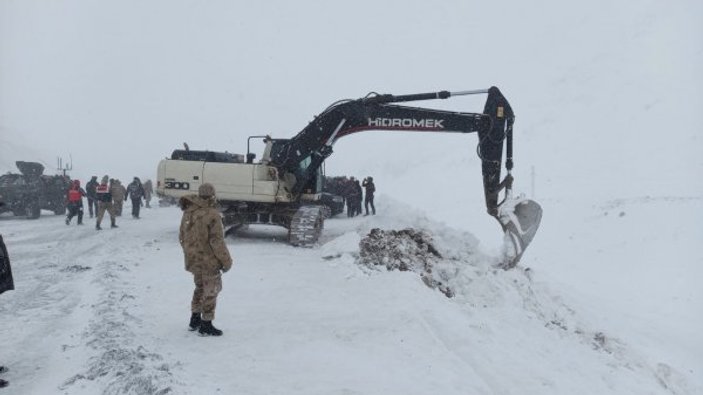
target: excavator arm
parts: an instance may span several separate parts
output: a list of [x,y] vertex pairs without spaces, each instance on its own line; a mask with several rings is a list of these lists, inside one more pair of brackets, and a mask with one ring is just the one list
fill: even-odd
[[[511,195],[512,185],[512,135],[514,116],[511,106],[497,87],[485,90],[451,92],[445,91],[406,95],[373,94],[361,99],[341,101],[332,105],[314,119],[299,133],[281,146],[271,157],[272,164],[282,170],[296,174],[296,182],[292,191],[296,196],[316,173],[325,159],[331,155],[334,143],[341,137],[361,131],[376,130],[453,133],[478,133],[478,154],[481,159],[485,200],[488,213],[498,219],[514,250],[507,253],[508,257],[505,266],[514,266],[533,237],[541,219],[541,209],[536,202],[529,200],[513,200]],[[397,105],[393,103],[439,99],[472,94],[488,94],[483,113],[456,112]],[[504,142],[506,146],[506,178],[501,181],[501,171]],[[506,199],[499,203],[499,193],[506,188]],[[308,166],[301,170],[301,164],[309,158]],[[502,211],[503,207],[511,207]]]

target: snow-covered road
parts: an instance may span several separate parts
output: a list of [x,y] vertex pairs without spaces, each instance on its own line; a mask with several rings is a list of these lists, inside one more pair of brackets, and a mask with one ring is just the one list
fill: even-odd
[[[667,394],[694,393],[700,381],[700,366],[693,366],[701,340],[691,341],[689,350],[651,346],[651,340],[689,332],[676,325],[668,334],[625,325],[641,318],[642,307],[614,313],[620,302],[599,311],[601,299],[591,301],[569,283],[569,276],[556,273],[557,264],[540,263],[549,248],[536,242],[529,258],[519,269],[506,272],[492,268],[470,234],[440,225],[400,204],[381,204],[378,216],[328,219],[321,246],[307,250],[284,244],[284,229],[253,226],[228,243],[236,264],[225,276],[215,324],[226,332],[222,338],[203,338],[186,330],[193,279],[184,270],[176,233],[181,214],[177,208],[148,209],[140,221],[125,217],[118,219],[119,229],[96,232],[90,219],[83,227],[65,226],[61,217],[46,216],[34,222],[2,215],[0,225],[12,257],[17,290],[3,295],[0,305],[0,361],[12,369],[7,374],[13,393],[39,394],[154,393],[321,394],[431,394],[501,393],[588,394],[598,393]],[[448,277],[457,294],[452,300],[425,285],[416,273],[379,271],[357,263],[358,239],[373,227],[400,229],[409,226],[430,230],[446,259],[437,270]],[[701,205],[700,200],[674,202],[674,211],[683,213]],[[696,300],[687,299],[672,316],[686,317]],[[624,248],[615,239],[612,246],[601,246],[605,253]],[[626,316],[620,325],[613,324],[615,313]],[[652,328],[666,329],[666,323],[653,321]],[[657,204],[639,205],[645,213]]]

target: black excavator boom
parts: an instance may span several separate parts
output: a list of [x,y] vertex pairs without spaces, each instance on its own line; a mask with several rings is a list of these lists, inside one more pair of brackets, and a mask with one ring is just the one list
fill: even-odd
[[[506,268],[513,267],[518,261],[535,234],[540,222],[542,210],[536,202],[526,199],[512,199],[513,144],[512,135],[515,116],[509,103],[497,87],[492,87],[488,89],[452,92],[446,91],[405,95],[371,94],[364,98],[337,102],[313,119],[302,131],[285,143],[271,158],[272,163],[280,169],[296,174],[296,183],[292,192],[297,195],[315,174],[325,159],[331,155],[333,144],[341,137],[362,131],[377,130],[427,132],[478,133],[478,154],[481,160],[485,200],[488,213],[498,219],[510,243],[503,264]],[[408,102],[450,98],[455,96],[487,94],[487,99],[482,113],[456,112],[393,104]],[[505,164],[507,175],[501,180],[504,144],[506,153]],[[506,189],[506,198],[499,202],[499,193]],[[302,168],[301,163],[308,163],[307,167]]]

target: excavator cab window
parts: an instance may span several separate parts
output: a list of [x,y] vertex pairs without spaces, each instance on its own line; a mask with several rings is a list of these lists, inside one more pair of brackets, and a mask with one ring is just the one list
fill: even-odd
[[305,171],[310,164],[311,162],[311,158],[312,157],[308,156],[299,163],[299,169]]
[[[314,194],[318,193],[322,191],[322,174],[323,172],[318,169],[315,173],[303,187],[303,193]],[[309,156],[299,162],[298,168],[296,171],[296,178],[300,178],[303,173],[305,172],[312,162],[311,156]]]

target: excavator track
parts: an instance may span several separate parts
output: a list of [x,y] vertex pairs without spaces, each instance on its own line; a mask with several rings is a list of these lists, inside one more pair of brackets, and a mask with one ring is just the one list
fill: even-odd
[[291,220],[289,231],[289,241],[292,245],[305,247],[309,247],[315,244],[318,240],[323,229],[324,217],[324,211],[318,206],[302,206],[296,211]]

